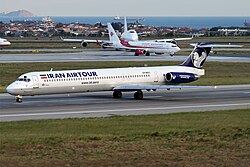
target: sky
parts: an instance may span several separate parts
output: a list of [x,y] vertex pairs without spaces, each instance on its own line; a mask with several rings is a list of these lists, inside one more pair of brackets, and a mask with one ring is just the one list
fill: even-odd
[[7,12],[14,11],[22,9],[27,10],[38,16],[250,16],[250,0],[238,0],[234,1],[226,0],[37,0],[0,0],[0,12]]

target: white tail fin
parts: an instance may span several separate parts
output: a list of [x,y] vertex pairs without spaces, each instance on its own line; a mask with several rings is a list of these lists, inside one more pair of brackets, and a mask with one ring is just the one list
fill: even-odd
[[124,20],[124,32],[125,34],[128,30],[127,25],[127,20],[125,15]]
[[115,43],[119,43],[120,42],[119,38],[116,33],[111,24],[109,23],[107,23],[109,35],[109,38],[110,42]]

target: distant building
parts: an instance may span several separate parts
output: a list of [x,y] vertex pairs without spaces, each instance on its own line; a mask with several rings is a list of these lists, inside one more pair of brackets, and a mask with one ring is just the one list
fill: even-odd
[[239,36],[244,35],[248,33],[248,30],[242,29],[230,29],[224,28],[222,29],[218,29],[218,33],[219,32],[222,34],[220,35],[231,36],[229,35],[234,36]]
[[51,23],[52,21],[51,17],[49,16],[42,18],[42,21],[46,23]]

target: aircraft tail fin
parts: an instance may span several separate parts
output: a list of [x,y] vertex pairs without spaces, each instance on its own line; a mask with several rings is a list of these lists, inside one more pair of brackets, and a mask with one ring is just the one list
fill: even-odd
[[195,44],[190,44],[195,47],[187,59],[181,64],[180,65],[182,66],[186,66],[195,68],[199,68],[199,69],[203,67],[203,65],[207,58],[212,48],[217,47],[243,47],[240,45],[218,45],[211,43],[199,43]]
[[125,34],[128,30],[127,25],[127,20],[125,15],[124,20],[124,32]]
[[119,38],[116,33],[111,24],[109,23],[107,23],[109,35],[109,40],[113,43],[119,43],[120,42]]

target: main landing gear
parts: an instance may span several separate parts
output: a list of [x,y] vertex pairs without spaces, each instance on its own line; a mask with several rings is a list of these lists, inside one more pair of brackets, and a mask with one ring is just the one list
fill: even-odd
[[146,52],[145,54],[146,56],[150,56],[150,52]]
[[122,92],[120,91],[114,91],[113,94],[113,98],[121,98],[122,96]]
[[22,101],[22,96],[18,95],[17,97],[16,95],[16,101],[17,103],[21,103]]
[[134,99],[138,99],[139,100],[143,99],[143,92],[140,90],[138,90],[138,91],[134,93]]
[[145,54],[145,56],[150,56],[150,52],[140,53],[136,52],[135,51],[134,56],[139,56],[141,54]]
[[[134,99],[140,100],[143,99],[143,92],[140,90],[139,90],[135,92],[134,95]],[[122,92],[117,90],[113,92],[113,98],[122,98]]]

